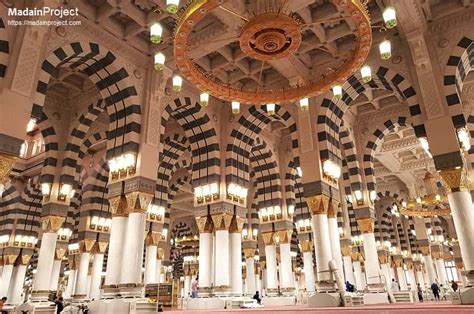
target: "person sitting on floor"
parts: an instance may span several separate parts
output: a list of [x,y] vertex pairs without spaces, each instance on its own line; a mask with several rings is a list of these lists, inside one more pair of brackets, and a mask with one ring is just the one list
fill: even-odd
[[256,291],[253,297],[253,299],[257,301],[258,304],[261,304],[261,298],[258,291]]

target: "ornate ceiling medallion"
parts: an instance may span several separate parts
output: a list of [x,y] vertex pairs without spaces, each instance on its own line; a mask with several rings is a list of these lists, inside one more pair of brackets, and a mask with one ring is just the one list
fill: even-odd
[[[213,71],[207,71],[191,59],[190,52],[193,48],[188,42],[195,26],[216,8],[227,9],[222,6],[227,1],[219,0],[200,0],[191,2],[181,15],[175,29],[174,42],[174,53],[176,65],[184,77],[199,89],[223,100],[236,101],[245,104],[285,103],[297,101],[303,98],[315,96],[330,90],[332,86],[341,84],[361,67],[367,59],[372,43],[372,33],[370,20],[365,7],[357,0],[331,0],[341,15],[337,18],[330,18],[326,21],[319,21],[306,24],[296,19],[290,14],[279,12],[261,12],[251,17],[240,17],[244,23],[234,41],[239,43],[235,48],[251,60],[257,60],[261,62],[260,78],[256,87],[239,87],[218,77]],[[265,63],[284,61],[291,64],[302,63],[298,51],[300,46],[304,44],[304,32],[312,24],[340,21],[345,21],[349,24],[356,26],[353,34],[355,38],[354,44],[336,67],[332,67],[323,75],[309,75],[294,82],[290,81],[282,86],[274,87],[268,87],[260,83]]]

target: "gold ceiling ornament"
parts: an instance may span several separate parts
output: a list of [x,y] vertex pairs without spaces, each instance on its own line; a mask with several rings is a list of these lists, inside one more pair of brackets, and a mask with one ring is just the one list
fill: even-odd
[[369,217],[370,218],[361,218],[356,220],[358,225],[361,232],[362,233],[373,233],[374,231],[374,219]]
[[4,183],[7,179],[10,172],[17,158],[17,157],[12,155],[1,153],[0,154],[0,183]]
[[40,218],[41,226],[43,232],[48,233],[56,233],[61,227],[65,220],[65,217],[53,215],[49,215]]
[[349,77],[362,67],[368,56],[372,43],[372,27],[366,7],[358,0],[330,0],[340,12],[344,12],[344,16],[323,21],[317,23],[332,22],[348,19],[350,24],[355,26],[354,34],[356,38],[353,49],[349,53],[346,60],[326,75],[316,78],[312,76],[294,86],[287,88],[273,89],[262,87],[261,80],[265,62],[269,62],[286,58],[297,58],[296,54],[302,41],[302,33],[306,27],[317,22],[306,24],[295,19],[291,14],[284,14],[284,10],[273,12],[258,12],[254,16],[247,18],[240,16],[244,23],[241,28],[240,33],[229,40],[235,39],[244,55],[252,59],[258,60],[262,63],[259,82],[256,88],[243,89],[222,81],[216,77],[213,73],[206,71],[195,63],[189,56],[189,52],[192,48],[188,42],[194,27],[212,11],[218,8],[224,9],[222,0],[196,0],[189,3],[180,16],[175,29],[174,40],[174,57],[177,67],[185,78],[201,90],[221,99],[248,104],[287,103],[294,102],[306,97],[316,96],[326,92],[334,85],[342,84]]
[[450,191],[454,192],[463,190],[464,191],[468,190],[469,184],[468,176],[463,167],[457,167],[457,168],[445,170],[441,170],[439,173],[441,177],[445,187]]
[[322,214],[328,214],[329,202],[330,201],[329,196],[322,194],[318,194],[320,195],[316,195],[305,197],[305,199],[310,210],[313,215]]

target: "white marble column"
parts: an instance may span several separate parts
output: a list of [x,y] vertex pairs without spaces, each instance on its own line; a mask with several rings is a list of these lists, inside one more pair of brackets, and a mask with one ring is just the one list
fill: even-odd
[[328,218],[326,214],[313,214],[312,217],[312,229],[313,233],[316,259],[316,263],[317,275],[318,281],[328,280],[331,279],[331,274],[328,272],[329,268],[329,261],[331,261],[332,257],[330,234],[328,226]]
[[161,273],[162,269],[161,264],[162,266],[162,261],[161,259],[157,259],[156,262],[156,273],[157,283],[164,283],[161,280]]
[[435,259],[434,263],[435,265],[437,276],[440,285],[441,284],[446,285],[447,283],[447,277],[446,270],[445,266],[444,259],[438,258],[439,259]]
[[87,277],[86,284],[86,294],[89,299],[90,299],[91,285],[92,274],[91,276],[90,272]]
[[61,260],[55,259],[53,263],[52,276],[51,274],[50,286],[49,290],[52,291],[57,291],[58,287],[59,280],[61,269]]
[[367,279],[367,284],[376,284],[381,282],[379,277],[380,271],[380,267],[377,250],[376,244],[375,237],[373,232],[365,232],[367,233],[362,233],[364,249],[365,261],[365,271]]
[[330,217],[333,215],[328,214],[328,228],[330,233],[330,237],[331,251],[332,258],[336,263],[338,271],[341,277],[342,275],[343,277],[343,267],[341,249],[340,242],[340,238],[338,226],[337,217]]
[[256,282],[255,267],[253,254],[252,254],[247,257],[246,255],[246,282],[247,294],[253,296],[257,290],[256,286]]
[[200,232],[199,237],[199,287],[202,288],[211,288],[212,259],[212,255],[213,237],[212,233],[208,232]]
[[229,230],[216,230],[215,233],[216,248],[215,261],[216,268],[215,271],[215,287],[224,286],[230,286],[230,270],[229,265],[230,265],[229,242]]
[[144,277],[144,283],[145,285],[157,283],[158,279],[156,276],[157,275],[156,271],[157,253],[157,245],[153,245],[151,244],[146,246],[145,266]]
[[358,291],[359,290],[364,290],[365,288],[365,282],[362,277],[363,277],[362,268],[361,270],[361,265],[360,261],[354,261],[353,264],[355,280],[355,285]]
[[260,294],[262,294],[262,280],[260,274],[256,274],[256,291],[259,291]]
[[314,292],[315,290],[315,285],[314,270],[312,252],[311,250],[309,251],[303,251],[304,267],[305,286],[307,292]]
[[419,283],[422,288],[424,288],[425,284],[423,273],[423,271],[421,270],[417,270],[416,273],[417,282]]
[[[464,190],[448,193],[448,199],[459,243],[462,258],[465,270],[470,271],[474,270],[474,214],[472,198],[469,192]],[[467,284],[474,284],[473,282],[469,283]]]
[[242,237],[240,231],[236,229],[236,232],[230,232],[230,246],[231,250],[230,270],[231,276],[230,280],[231,286],[231,291],[233,295],[242,295],[243,291],[242,272],[242,245],[241,241]]
[[188,298],[190,294],[191,288],[191,276],[190,274],[186,274],[188,275],[184,276],[184,281],[183,296],[184,298]]
[[412,291],[416,291],[417,289],[415,274],[415,273],[413,268],[409,268],[407,271],[408,278],[408,282],[410,285],[410,290]]
[[63,297],[67,298],[71,298],[71,297],[74,293],[75,284],[76,274],[76,269],[70,269],[69,271],[67,287],[66,286],[65,296]]
[[101,295],[100,288],[101,283],[103,266],[104,254],[102,253],[96,253],[93,258],[92,271],[91,279],[90,284],[90,298],[95,300],[100,299]]
[[108,255],[105,280],[104,285],[116,285],[120,284],[120,280],[122,261],[122,255],[123,253],[125,240],[127,223],[127,217],[123,216],[113,216],[112,219],[110,235]]
[[14,267],[14,268],[7,297],[8,298],[7,303],[17,305],[23,303],[22,297],[23,287],[26,271],[27,265],[19,265]]
[[131,212],[128,217],[127,224],[125,242],[123,246],[120,284],[138,284],[142,282],[142,265],[143,261],[144,239],[146,219],[146,213],[142,212]]
[[11,264],[4,265],[0,282],[0,294],[2,297],[7,295],[8,294],[9,286],[13,276],[13,271],[14,267],[12,262]]
[[400,290],[403,291],[407,291],[408,289],[407,282],[403,267],[398,267],[396,268],[398,280],[400,286]]
[[57,240],[57,236],[56,232],[45,232],[42,236],[41,245],[39,251],[37,271],[34,278],[33,291],[49,291],[54,261],[56,244]]
[[385,277],[386,289],[390,290],[391,288],[391,284],[392,278],[390,270],[390,264],[388,263],[382,263],[381,266],[381,271],[384,277]]
[[75,291],[73,296],[76,298],[83,299],[87,298],[87,280],[89,265],[90,257],[90,253],[88,252],[82,252],[80,255],[79,263],[76,275],[76,278]]
[[281,243],[280,246],[280,285],[281,289],[293,290],[294,286],[292,266],[291,250],[291,246],[290,242],[291,238],[290,236],[287,243]]
[[276,249],[275,245],[266,245],[265,247],[266,265],[266,270],[267,294],[273,292],[275,292],[278,288],[277,262],[276,257]]

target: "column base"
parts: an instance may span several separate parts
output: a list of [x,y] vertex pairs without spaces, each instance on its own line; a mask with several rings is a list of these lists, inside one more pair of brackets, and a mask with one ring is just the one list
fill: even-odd
[[122,299],[104,300],[96,300],[90,303],[88,307],[91,313],[130,313],[151,314],[155,314],[157,311],[158,303],[149,303],[147,299],[132,299],[120,298]]
[[284,287],[280,288],[280,291],[282,295],[294,295],[295,293],[295,288],[293,287]]
[[211,287],[198,287],[198,296],[211,296],[213,294],[212,289]]
[[231,286],[227,285],[222,285],[224,286],[215,286],[213,289],[213,295],[218,296],[230,296],[231,294],[231,290],[230,292]]
[[309,297],[308,300],[308,307],[312,308],[313,307],[336,307],[340,306],[341,302],[340,295],[339,293],[325,293],[317,292]]
[[373,292],[368,292],[370,293],[365,293],[363,298],[364,302],[364,305],[377,304],[387,304],[391,302],[389,302],[388,293],[384,292],[379,293]]
[[267,288],[265,291],[267,296],[278,296],[279,293],[278,288]]
[[316,290],[320,292],[326,293],[331,292],[338,292],[338,289],[335,281],[331,280],[323,280],[325,281],[320,281],[316,282]]
[[459,291],[451,293],[452,297],[452,303],[455,304],[471,305],[474,304],[474,287],[467,287],[465,288],[461,288]]
[[386,288],[384,283],[374,283],[372,284],[367,284],[367,289],[369,292],[370,293],[379,293],[386,292]]
[[139,284],[131,283],[129,284],[119,284],[118,287],[120,296],[127,298],[131,298],[131,297],[135,298],[139,298],[143,297],[144,287],[144,285],[140,283]]
[[87,295],[83,294],[85,295],[73,295],[72,298],[72,303],[83,303],[91,301],[89,300],[91,299],[87,297]]
[[31,298],[31,302],[47,302],[51,293],[51,291],[47,290],[35,290],[37,291],[32,291]]

